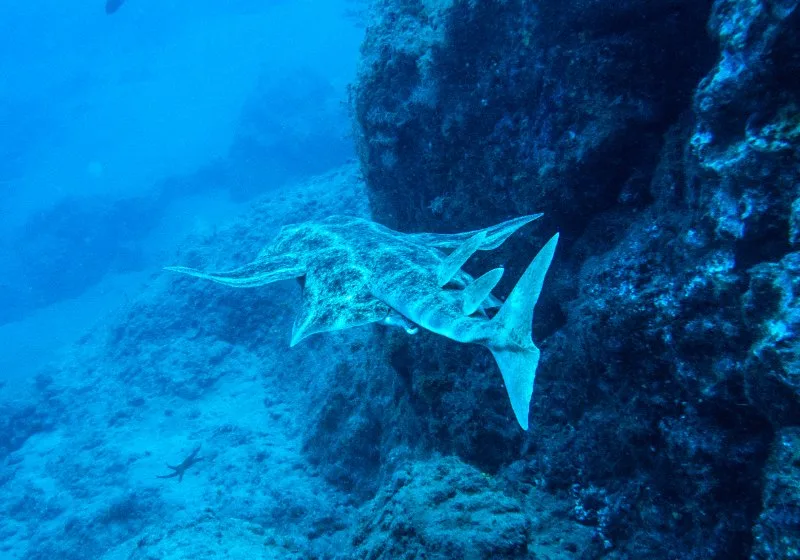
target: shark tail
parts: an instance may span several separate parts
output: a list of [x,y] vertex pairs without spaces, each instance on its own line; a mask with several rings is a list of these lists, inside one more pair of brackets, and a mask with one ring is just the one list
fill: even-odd
[[501,372],[516,418],[523,429],[528,430],[529,409],[540,353],[532,340],[532,325],[534,308],[538,300],[545,277],[553,258],[559,235],[555,234],[538,253],[492,321],[493,333],[486,345],[492,353]]
[[532,396],[536,370],[539,362],[540,352],[538,348],[532,345],[531,349],[501,350],[489,347],[500,370],[511,402],[512,408],[520,426],[527,431],[529,424],[529,411],[530,401]]

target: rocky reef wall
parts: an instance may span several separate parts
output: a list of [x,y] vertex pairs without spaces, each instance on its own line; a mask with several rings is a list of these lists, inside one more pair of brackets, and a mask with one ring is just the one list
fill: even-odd
[[[518,214],[546,212],[525,241],[514,242],[496,256],[514,279],[555,229],[563,233],[555,263],[536,312],[534,333],[543,350],[528,435],[514,429],[496,370],[487,355],[430,336],[396,342],[394,367],[407,382],[407,397],[419,414],[422,446],[448,450],[491,472],[514,466],[525,484],[535,479],[554,491],[574,495],[585,511],[582,517],[616,557],[744,558],[773,531],[751,531],[762,505],[767,458],[777,430],[800,423],[797,289],[800,192],[800,59],[797,55],[800,7],[787,0],[501,2],[384,0],[376,4],[363,48],[359,79],[350,92],[358,149],[375,219],[402,230],[456,231],[484,226]],[[495,263],[487,256],[475,268]]]
[[[146,290],[106,318],[37,376],[27,397],[0,399],[0,556],[23,559],[147,558],[432,559],[782,559],[799,557],[800,378],[797,335],[800,256],[800,113],[797,0],[442,1],[379,0],[373,4],[358,82],[350,90],[360,162],[267,194],[228,226],[194,234],[168,264],[225,270],[249,262],[283,225],[344,213],[368,217],[401,231],[458,232],[541,210],[547,215],[466,266],[474,274],[502,264],[507,271],[496,295],[505,295],[546,239],[559,230],[562,236],[534,318],[534,339],[542,350],[528,433],[518,428],[493,359],[482,347],[461,345],[422,330],[416,336],[374,325],[315,335],[288,349],[301,291],[294,280],[242,291],[167,273],[153,275]],[[165,476],[198,446],[201,459],[181,480]],[[252,142],[245,137],[237,149],[252,155]]]

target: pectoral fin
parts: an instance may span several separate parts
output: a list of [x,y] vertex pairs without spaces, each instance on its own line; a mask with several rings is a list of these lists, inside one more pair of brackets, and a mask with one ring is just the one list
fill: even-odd
[[300,277],[305,274],[305,268],[295,256],[291,255],[260,257],[248,264],[232,270],[217,272],[206,272],[186,267],[165,267],[165,270],[176,272],[199,278],[210,280],[221,284],[233,287],[256,287],[278,281]]
[[408,234],[409,238],[418,243],[440,249],[455,249],[478,233],[483,232],[487,235],[478,250],[492,250],[498,247],[519,228],[530,222],[539,218],[544,214],[540,213],[520,217],[480,230],[451,234],[427,233]]
[[309,271],[305,278],[302,301],[294,322],[290,346],[294,346],[303,339],[315,333],[341,330],[384,320],[390,312],[390,308],[371,294],[367,287],[368,272],[358,267],[349,267],[338,268],[326,259],[320,259]]

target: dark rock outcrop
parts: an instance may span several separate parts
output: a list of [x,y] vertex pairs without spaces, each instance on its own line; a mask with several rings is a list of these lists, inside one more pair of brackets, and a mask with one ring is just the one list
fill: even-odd
[[[603,532],[616,553],[633,557],[740,558],[749,556],[753,526],[762,504],[761,473],[775,428],[798,423],[796,266],[798,235],[800,124],[798,37],[800,10],[796,1],[643,2],[427,2],[383,1],[368,28],[359,83],[351,90],[359,152],[376,219],[404,230],[453,230],[482,226],[510,215],[545,211],[531,244],[513,241],[501,255],[512,277],[531,259],[538,242],[558,228],[563,237],[535,317],[535,337],[542,341],[543,357],[533,401],[534,426],[528,439],[493,419],[505,406],[496,370],[479,350],[455,349],[432,337],[398,342],[396,368],[408,381],[409,400],[422,414],[420,445],[447,449],[486,469],[501,469],[527,445],[523,460],[555,491],[599,487],[610,497],[608,517],[623,516],[634,521],[610,524]],[[489,258],[474,265],[484,270]]]

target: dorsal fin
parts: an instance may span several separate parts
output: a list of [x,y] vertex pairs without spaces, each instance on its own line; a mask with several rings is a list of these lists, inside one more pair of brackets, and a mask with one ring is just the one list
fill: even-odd
[[470,315],[477,311],[503,276],[504,269],[501,267],[489,271],[477,279],[464,290],[464,299],[462,309],[465,315]]
[[437,282],[440,287],[445,286],[458,272],[464,264],[480,247],[486,237],[486,231],[482,230],[477,233],[465,241],[452,252],[439,266],[437,273]]

